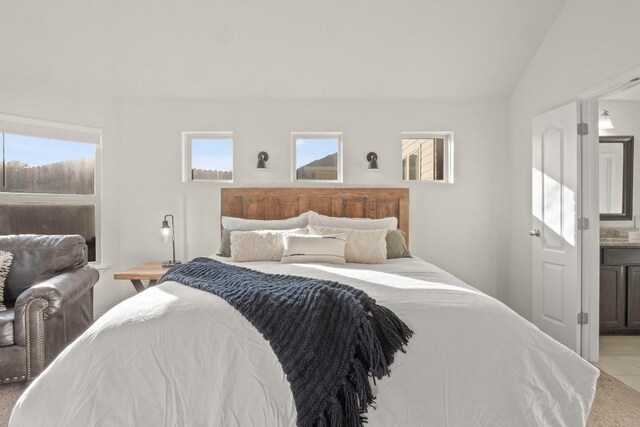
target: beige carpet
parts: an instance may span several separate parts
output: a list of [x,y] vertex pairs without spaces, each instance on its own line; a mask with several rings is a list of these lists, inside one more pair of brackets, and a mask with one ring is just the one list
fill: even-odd
[[640,425],[640,392],[629,387],[617,379],[602,371],[598,380],[596,394],[594,402],[588,421],[587,426],[591,427],[628,426],[636,426]]
[[19,397],[26,388],[28,383],[11,383],[13,384],[0,385],[0,427],[7,427],[12,408]]
[[[602,371],[598,382],[595,400],[586,426],[593,427],[604,427],[617,426],[630,427],[640,425],[640,392],[630,388],[618,380],[603,372]],[[27,386],[20,383],[0,386],[0,427],[7,426],[11,411],[15,402]]]

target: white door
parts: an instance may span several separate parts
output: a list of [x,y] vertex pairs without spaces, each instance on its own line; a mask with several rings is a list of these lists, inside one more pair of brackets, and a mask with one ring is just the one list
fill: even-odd
[[532,228],[529,234],[532,240],[533,300],[533,321],[541,330],[578,353],[580,341],[578,319],[580,308],[580,278],[579,263],[580,249],[578,243],[577,218],[578,194],[578,160],[577,109],[575,102],[533,118],[532,161]]

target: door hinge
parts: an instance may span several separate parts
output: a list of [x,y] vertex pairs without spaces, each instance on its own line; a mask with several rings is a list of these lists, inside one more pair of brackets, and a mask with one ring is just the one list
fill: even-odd
[[577,126],[577,131],[578,135],[588,135],[588,124],[586,123],[578,123]]
[[583,312],[579,312],[577,316],[577,321],[578,325],[584,325],[588,324],[589,318],[589,317],[588,313]]
[[588,230],[590,225],[589,220],[588,218],[580,217],[582,218],[578,218],[578,220],[577,224],[578,230]]

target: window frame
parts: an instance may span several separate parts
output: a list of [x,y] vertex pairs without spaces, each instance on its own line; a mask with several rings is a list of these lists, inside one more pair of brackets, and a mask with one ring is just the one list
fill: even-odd
[[[343,183],[343,132],[291,132],[291,183],[316,183],[320,184],[327,183]],[[306,179],[297,180],[297,139],[332,139],[334,138],[338,140],[337,161],[337,180]]]
[[[183,170],[183,182],[188,183],[207,183],[211,184],[228,183],[233,183],[235,178],[235,138],[232,131],[182,131],[182,138]],[[232,180],[214,179],[192,179],[192,141],[195,139],[231,139],[232,145],[232,171]]]
[[60,140],[64,140],[95,145],[94,182],[94,194],[66,194],[11,192],[0,192],[0,203],[12,204],[46,204],[95,206],[95,212],[96,259],[88,264],[101,267],[103,247],[101,213],[102,215],[102,129],[84,126],[23,117],[4,114],[0,114],[0,133],[6,133]]
[[[404,139],[443,139],[444,162],[443,163],[443,180],[409,180],[403,174],[402,181],[405,182],[417,182],[441,184],[454,184],[454,131],[420,131],[418,132],[401,132],[400,147],[401,161],[406,157],[408,162],[408,156],[402,156],[402,143]],[[407,166],[407,173],[409,169]]]

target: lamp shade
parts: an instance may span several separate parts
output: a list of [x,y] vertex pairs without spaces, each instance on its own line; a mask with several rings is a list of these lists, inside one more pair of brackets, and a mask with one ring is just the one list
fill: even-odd
[[[164,261],[161,265],[164,267],[172,267],[182,262],[176,260],[175,253],[175,230],[174,217],[171,213],[164,216],[160,230],[167,244],[170,240],[172,244],[172,259],[168,261]],[[171,224],[170,226],[168,219],[171,218]]]
[[605,110],[601,110],[603,111],[600,116],[598,126],[600,130],[609,130],[614,128],[613,124],[612,123],[609,111]]

